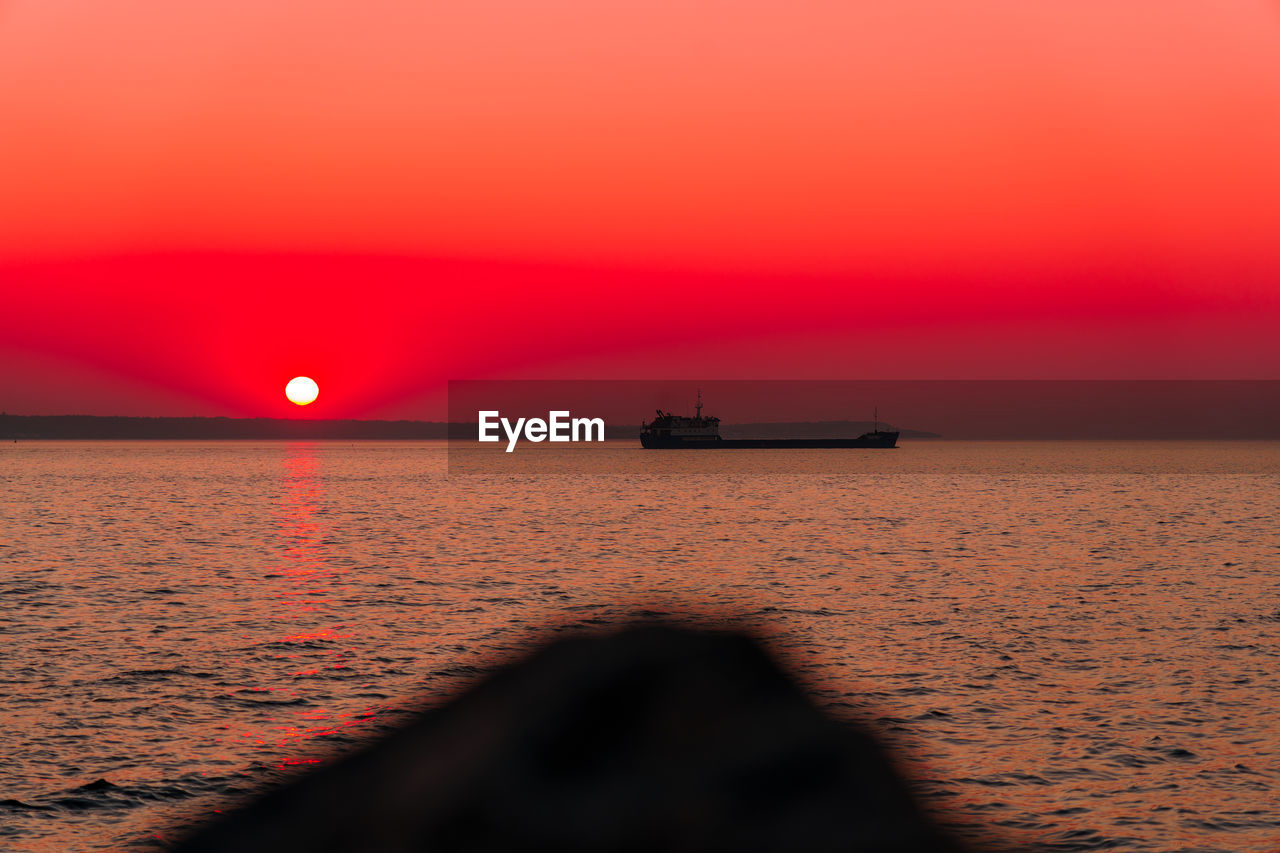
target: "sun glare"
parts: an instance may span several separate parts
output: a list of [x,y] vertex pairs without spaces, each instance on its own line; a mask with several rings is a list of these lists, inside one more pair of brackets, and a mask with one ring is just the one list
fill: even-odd
[[309,377],[300,376],[294,378],[287,383],[285,390],[286,397],[295,404],[302,406],[312,403],[318,397],[318,384]]

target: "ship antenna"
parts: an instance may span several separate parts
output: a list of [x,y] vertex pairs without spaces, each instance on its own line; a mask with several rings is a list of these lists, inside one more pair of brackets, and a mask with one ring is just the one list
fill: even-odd
[[874,431],[878,433],[878,406],[873,408],[874,414]]
[[702,406],[701,400],[700,387],[697,392],[697,399],[696,408],[697,418],[700,419],[701,417],[700,413]]

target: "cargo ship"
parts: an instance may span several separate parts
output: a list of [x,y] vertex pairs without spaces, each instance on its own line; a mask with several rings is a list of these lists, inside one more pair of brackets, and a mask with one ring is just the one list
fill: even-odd
[[640,440],[644,449],[743,449],[760,448],[764,449],[815,448],[895,448],[899,434],[898,430],[880,430],[876,410],[874,430],[853,438],[812,438],[728,439],[721,437],[719,430],[720,418],[702,415],[701,395],[699,391],[695,417],[678,416],[658,409],[654,420],[641,424]]

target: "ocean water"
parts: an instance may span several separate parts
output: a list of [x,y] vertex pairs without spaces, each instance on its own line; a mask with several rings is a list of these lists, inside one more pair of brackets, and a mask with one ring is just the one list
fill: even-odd
[[896,451],[652,452],[624,442],[594,447],[523,447],[512,455],[428,443],[19,443],[0,446],[0,849],[19,851],[164,848],[184,824],[392,727],[409,707],[443,700],[494,664],[559,631],[599,628],[638,612],[755,630],[832,713],[867,722],[894,750],[926,805],[980,847],[996,850],[1276,851],[1280,837],[1280,443],[905,443]]

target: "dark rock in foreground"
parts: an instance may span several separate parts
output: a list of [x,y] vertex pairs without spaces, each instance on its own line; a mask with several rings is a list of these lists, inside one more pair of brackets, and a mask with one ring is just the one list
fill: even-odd
[[752,640],[747,637],[640,626],[615,635],[557,641],[384,740],[267,796],[200,831],[179,848],[183,852],[218,851],[637,850],[735,850],[956,851],[924,820],[871,738],[823,716]]

